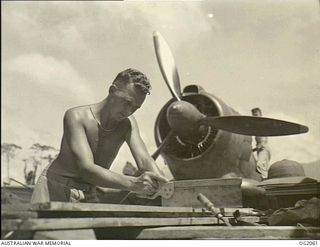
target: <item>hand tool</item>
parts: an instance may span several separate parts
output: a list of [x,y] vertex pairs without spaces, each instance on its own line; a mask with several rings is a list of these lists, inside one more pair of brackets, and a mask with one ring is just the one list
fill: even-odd
[[231,226],[227,218],[223,217],[224,216],[220,213],[219,209],[215,208],[213,203],[205,196],[201,193],[199,193],[197,197],[197,198],[205,207],[205,208],[213,213],[215,217],[223,221],[227,226]]

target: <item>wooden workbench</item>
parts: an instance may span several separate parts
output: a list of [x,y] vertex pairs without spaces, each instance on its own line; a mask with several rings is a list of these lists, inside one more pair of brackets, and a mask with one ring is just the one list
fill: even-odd
[[[34,205],[25,204],[13,205],[2,205],[1,216],[2,239],[122,239],[231,239],[312,239],[320,236],[320,228],[279,227],[259,226],[237,226],[227,227],[209,212],[199,208],[185,207],[171,207],[124,205],[106,204],[72,203],[53,202],[49,203]],[[261,223],[262,218],[255,216],[245,216],[241,218],[248,222]],[[225,216],[230,218],[232,224],[232,209],[225,211]],[[250,209],[240,209],[245,213],[250,211]]]

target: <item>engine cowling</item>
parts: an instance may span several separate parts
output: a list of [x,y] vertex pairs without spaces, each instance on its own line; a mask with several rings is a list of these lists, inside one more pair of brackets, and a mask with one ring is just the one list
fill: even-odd
[[[184,135],[182,130],[174,135],[161,153],[166,162],[172,174],[176,180],[218,178],[232,176],[238,176],[256,179],[255,162],[252,152],[252,137],[235,134],[220,130],[214,129],[209,126],[202,126],[200,130],[193,133],[193,135],[188,134]],[[184,88],[182,95],[182,100],[190,103],[196,107],[203,115],[212,117],[219,116],[240,115],[238,113],[212,94],[207,93],[203,88],[197,85],[190,85]],[[171,130],[167,115],[168,109],[176,99],[170,99],[161,110],[156,120],[155,127],[155,137],[156,143],[158,147]],[[184,128],[188,131],[188,128]]]

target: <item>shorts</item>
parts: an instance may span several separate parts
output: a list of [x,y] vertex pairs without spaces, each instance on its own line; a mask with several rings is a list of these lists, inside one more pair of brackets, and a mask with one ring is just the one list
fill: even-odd
[[52,201],[69,202],[83,202],[98,203],[99,201],[96,192],[96,186],[89,184],[85,182],[80,179],[69,177],[65,177],[50,171],[50,167],[45,169],[39,177],[35,186],[31,199],[31,204],[40,203],[44,203]]

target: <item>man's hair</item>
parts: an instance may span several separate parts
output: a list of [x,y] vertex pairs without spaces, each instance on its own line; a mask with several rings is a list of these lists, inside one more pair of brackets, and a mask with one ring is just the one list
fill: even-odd
[[142,92],[146,94],[150,94],[151,86],[149,79],[146,76],[146,75],[139,71],[135,69],[129,68],[119,73],[116,77],[113,82],[113,85],[118,86],[122,86],[129,83],[133,83],[135,87],[142,91]]

